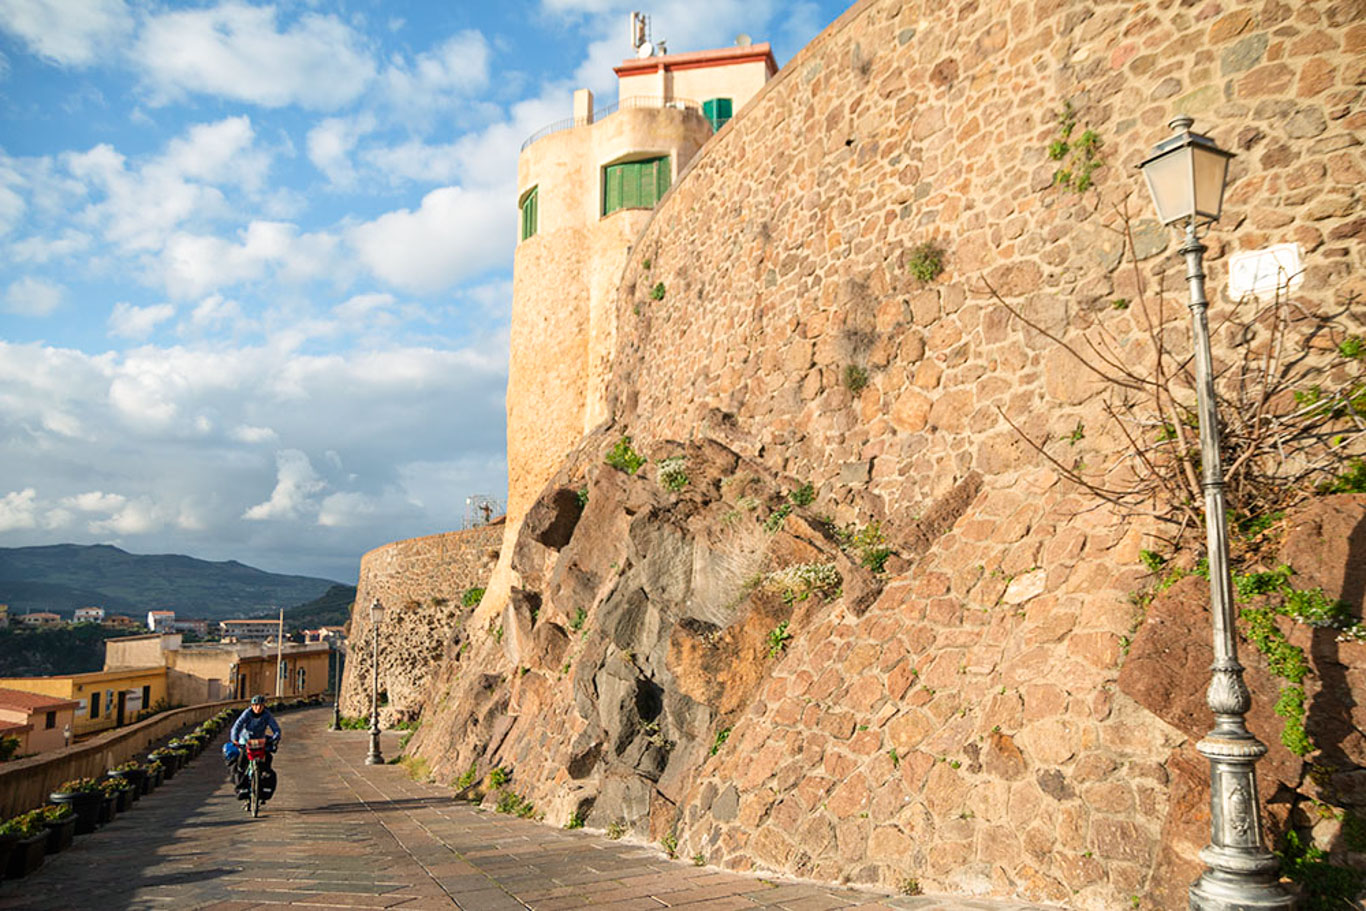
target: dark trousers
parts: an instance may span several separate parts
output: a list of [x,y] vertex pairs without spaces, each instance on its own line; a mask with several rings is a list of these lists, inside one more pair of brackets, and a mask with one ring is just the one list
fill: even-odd
[[[231,764],[235,789],[241,797],[249,786],[247,775],[247,762],[245,749],[239,753],[235,763]],[[261,776],[263,797],[272,796],[276,785],[276,775],[272,769],[273,753],[267,750],[261,764]]]

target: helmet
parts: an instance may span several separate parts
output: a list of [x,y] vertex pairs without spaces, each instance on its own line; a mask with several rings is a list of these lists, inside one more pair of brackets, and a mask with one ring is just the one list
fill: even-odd
[[258,694],[252,697],[251,701],[251,705],[265,705],[265,696]]

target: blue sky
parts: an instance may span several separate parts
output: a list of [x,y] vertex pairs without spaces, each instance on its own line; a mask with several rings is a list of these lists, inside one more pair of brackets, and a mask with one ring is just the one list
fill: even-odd
[[[571,113],[571,90],[588,85],[606,102],[616,98],[611,66],[628,56],[628,4],[598,0],[484,3],[386,0],[172,3],[119,0],[0,0],[0,547],[63,542],[116,544],[134,552],[172,552],[354,582],[360,553],[387,541],[459,528],[470,494],[506,495],[504,406],[518,147],[526,135]],[[846,3],[767,0],[663,0],[650,9],[653,35],[675,52],[730,45],[740,31],[772,42],[780,65],[844,10]]]

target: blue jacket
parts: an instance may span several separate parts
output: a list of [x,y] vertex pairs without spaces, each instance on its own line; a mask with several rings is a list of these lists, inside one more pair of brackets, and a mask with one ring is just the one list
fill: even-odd
[[276,745],[279,741],[281,736],[281,729],[268,708],[263,710],[258,716],[248,707],[235,721],[230,731],[229,740],[234,743],[243,743],[248,739],[267,736],[267,731],[273,732],[269,737]]

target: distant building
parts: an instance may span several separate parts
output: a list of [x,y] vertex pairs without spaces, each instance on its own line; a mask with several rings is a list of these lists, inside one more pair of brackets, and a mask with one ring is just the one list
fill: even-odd
[[263,642],[275,638],[279,631],[279,621],[259,619],[257,620],[226,620],[219,623],[220,633],[225,640],[241,642]]
[[0,689],[0,736],[18,736],[21,742],[19,754],[38,753],[63,747],[74,731],[75,712],[79,706],[78,701],[12,689]]
[[171,632],[175,619],[175,611],[156,610],[147,612],[147,628],[153,632]]
[[209,633],[209,621],[206,619],[175,619],[170,627],[172,631],[180,633],[191,633],[201,638],[207,638]]
[[9,608],[7,604],[0,604],[0,628],[8,628],[9,624]]
[[105,611],[102,607],[94,606],[88,606],[75,609],[73,622],[77,623],[88,622],[100,623],[104,621],[105,617]]
[[132,618],[124,615],[109,615],[102,621],[102,625],[108,628],[141,628],[142,625]]
[[159,702],[167,699],[167,670],[163,664],[153,667],[124,668],[79,674],[44,677],[16,677],[0,678],[0,687],[76,701],[73,735],[79,737],[131,723]]
[[29,613],[19,616],[19,625],[30,628],[44,628],[53,627],[63,624],[62,618],[57,613],[39,612]]
[[190,705],[246,697],[256,694],[287,697],[316,695],[328,689],[330,647],[325,643],[285,643],[282,649],[259,642],[183,643],[180,636],[147,634],[106,640],[106,671],[156,662],[164,664],[167,675],[168,698],[173,703]]
[[304,640],[307,642],[324,642],[332,640],[340,640],[344,639],[344,627],[340,626],[325,626],[315,629],[303,630]]

